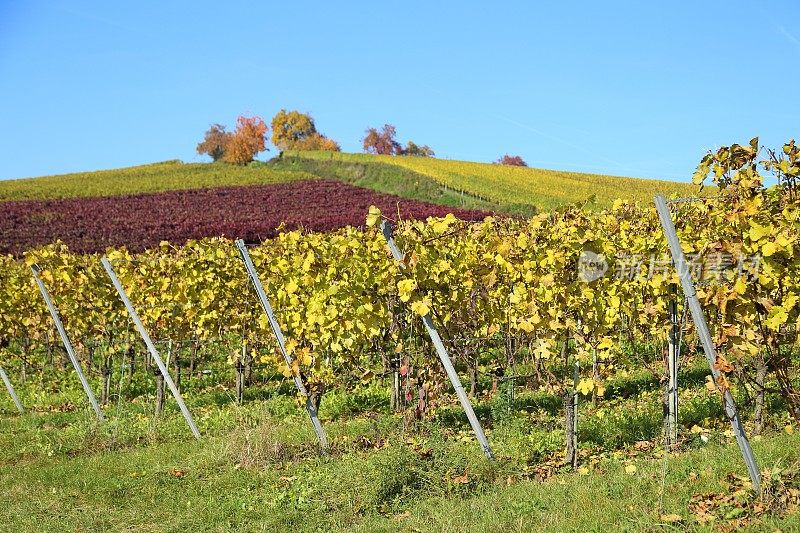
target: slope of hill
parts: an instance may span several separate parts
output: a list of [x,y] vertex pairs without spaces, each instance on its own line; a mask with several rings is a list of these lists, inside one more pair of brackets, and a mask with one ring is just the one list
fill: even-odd
[[305,173],[274,170],[262,164],[242,167],[218,163],[183,163],[178,160],[124,168],[22,179],[0,181],[0,201],[15,200],[37,200],[80,197],[113,196],[165,191],[256,184],[260,185],[310,179],[316,177]]
[[286,153],[282,157],[271,160],[268,164],[272,169],[295,172],[304,172],[325,179],[334,179],[354,185],[405,198],[463,209],[475,209],[523,215],[532,215],[535,211],[534,205],[514,205],[488,201],[473,195],[447,188],[430,176],[399,166],[387,163],[371,161],[353,161],[341,159],[319,159],[303,157],[303,153],[296,154]]
[[448,188],[490,201],[507,205],[520,204],[532,205],[541,210],[551,209],[565,203],[582,202],[595,195],[597,207],[610,206],[614,199],[619,198],[650,202],[655,194],[689,196],[697,194],[697,187],[690,184],[656,180],[581,173],[448,160],[433,158],[323,152],[288,153],[289,156],[316,160],[367,163],[380,163],[401,167],[431,178]]
[[14,180],[0,181],[0,201],[41,200],[83,197],[116,196],[168,191],[248,185],[263,185],[317,179],[334,179],[383,193],[396,195],[404,198],[459,208],[493,211],[517,215],[529,215],[538,210],[548,210],[567,203],[585,202],[592,196],[596,200],[589,208],[605,208],[618,198],[650,202],[654,194],[689,196],[697,194],[697,188],[690,184],[653,180],[578,173],[429,158],[324,152],[287,152],[267,163],[256,162],[247,166],[236,166],[219,163],[186,163],[171,161],[124,168]]

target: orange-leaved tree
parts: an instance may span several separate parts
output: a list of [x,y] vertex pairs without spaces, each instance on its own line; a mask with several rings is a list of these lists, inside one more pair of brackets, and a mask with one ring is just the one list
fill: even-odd
[[225,150],[223,161],[236,164],[243,165],[252,161],[258,153],[266,150],[266,136],[268,128],[263,119],[257,116],[251,117],[239,116],[237,120],[237,126]]

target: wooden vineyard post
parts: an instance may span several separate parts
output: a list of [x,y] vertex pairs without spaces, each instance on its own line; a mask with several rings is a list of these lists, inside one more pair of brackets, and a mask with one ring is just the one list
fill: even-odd
[[678,355],[680,348],[678,345],[679,339],[679,328],[677,306],[677,287],[673,283],[670,287],[669,313],[670,319],[670,324],[667,368],[668,366],[667,403],[666,443],[668,448],[674,447],[677,443],[678,421],[677,422],[678,404],[678,384],[677,380],[678,364]]
[[574,359],[573,368],[573,394],[572,399],[573,405],[572,430],[572,448],[573,452],[572,457],[572,467],[573,469],[577,468],[578,454],[578,407],[579,400],[578,385],[580,377],[580,363],[576,355]]
[[4,383],[11,397],[14,402],[17,409],[20,413],[24,413],[24,409],[16,393],[14,388],[9,379],[4,369],[0,366],[0,377]]
[[34,279],[46,304],[66,350],[68,356],[78,376],[87,397],[92,407],[99,422],[103,422],[104,418],[103,413],[87,380],[83,372],[74,349],[61,320],[58,311],[51,298],[48,290],[39,275],[41,269],[36,265],[32,265],[32,270]]
[[149,334],[140,319],[125,291],[110,262],[107,257],[102,257],[101,262],[106,271],[135,326],[157,366],[163,378],[173,395],[192,433],[196,439],[200,439],[201,436],[192,416],[184,402],[182,397],[174,382],[170,376],[167,368],[162,360],[158,351]]
[[[466,393],[439,334],[432,321],[429,314],[422,317],[423,323],[441,361],[452,385],[481,447],[486,457],[491,460],[495,459],[494,454]],[[381,230],[394,258],[402,270],[405,268],[403,264],[403,255],[398,248],[393,238],[391,224],[384,219],[381,224]]]
[[[245,244],[243,240],[237,240],[236,244],[249,278],[261,305],[268,318],[271,327],[278,343],[285,362],[291,370],[293,361],[288,353],[285,346],[285,339],[262,284]],[[318,416],[317,409],[308,393],[306,388],[300,376],[292,373],[294,382],[298,391],[306,400],[306,409],[318,438],[323,454],[327,453],[328,447],[327,438]]]
[[[689,266],[686,261],[666,200],[663,196],[657,195],[654,200],[658,215],[670,248],[673,263],[677,271],[688,306],[711,371],[712,376],[716,385],[720,373],[715,366],[717,354],[696,291]],[[745,431],[738,414],[735,402],[730,391],[726,389],[723,393],[725,413],[730,422],[739,448],[746,465],[754,490],[759,493],[761,478],[759,469]]]
[[245,383],[244,369],[247,351],[246,342],[243,341],[242,345],[241,354],[236,364],[236,394],[237,404],[241,405],[243,403],[243,399]]

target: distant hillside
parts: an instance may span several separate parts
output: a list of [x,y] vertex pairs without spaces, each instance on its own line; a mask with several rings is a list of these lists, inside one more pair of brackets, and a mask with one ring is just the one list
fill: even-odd
[[114,196],[153,192],[255,184],[259,185],[311,179],[316,177],[302,172],[283,171],[270,168],[263,164],[242,167],[218,163],[183,163],[179,161],[169,161],[159,163],[109,170],[0,181],[0,200],[37,200],[81,197]]
[[697,194],[696,186],[673,182],[446,160],[432,158],[322,152],[287,152],[267,163],[255,162],[247,166],[237,166],[220,163],[186,163],[171,161],[124,168],[14,180],[0,181],[0,201],[60,199],[64,198],[116,196],[168,191],[248,185],[263,185],[317,179],[334,179],[399,197],[452,207],[524,215],[554,208],[565,203],[584,202],[593,195],[596,201],[588,207],[598,209],[609,206],[617,198],[651,202],[654,194],[689,196]]
[[591,196],[596,197],[596,208],[610,206],[614,199],[619,198],[650,202],[655,194],[690,196],[697,194],[697,187],[690,184],[656,180],[581,173],[448,160],[435,158],[323,152],[301,152],[287,155],[323,161],[355,162],[365,164],[378,163],[400,167],[431,178],[445,187],[505,205],[522,204],[531,205],[541,210],[550,209],[566,203],[582,202]]

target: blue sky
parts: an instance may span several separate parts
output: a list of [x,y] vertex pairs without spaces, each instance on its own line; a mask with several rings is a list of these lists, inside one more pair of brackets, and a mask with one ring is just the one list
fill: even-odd
[[233,125],[238,114],[256,114],[268,119],[282,107],[312,113],[320,130],[337,140],[345,151],[358,151],[365,128],[394,123],[399,140],[430,144],[440,157],[490,162],[505,153],[521,155],[531,166],[688,181],[704,150],[761,135],[762,141],[774,147],[797,135],[800,44],[800,2],[787,1],[585,2],[251,2],[20,2],[0,1],[0,179],[117,167],[173,159],[203,161],[193,150],[211,122]]

